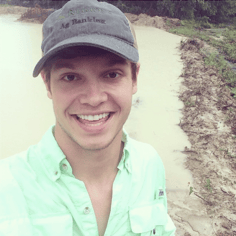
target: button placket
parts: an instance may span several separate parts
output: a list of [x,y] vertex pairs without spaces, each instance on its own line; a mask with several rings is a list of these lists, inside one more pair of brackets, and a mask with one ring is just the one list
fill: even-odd
[[90,208],[89,207],[85,207],[83,212],[85,213],[83,214],[87,214],[86,215],[90,213]]
[[68,170],[68,165],[65,163],[61,163],[60,168],[63,173],[67,172]]
[[68,168],[69,167],[65,164],[62,164],[63,171],[64,169],[66,171]]
[[60,178],[60,173],[61,175],[60,170],[54,170],[53,173],[53,177],[52,175],[53,180],[58,180],[56,179]]

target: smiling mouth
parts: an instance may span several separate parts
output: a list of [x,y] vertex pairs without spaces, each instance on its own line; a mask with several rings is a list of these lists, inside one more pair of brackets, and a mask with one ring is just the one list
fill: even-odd
[[103,124],[104,123],[110,118],[112,113],[101,113],[103,114],[93,115],[75,115],[76,118],[81,124],[92,127],[94,126],[98,126]]

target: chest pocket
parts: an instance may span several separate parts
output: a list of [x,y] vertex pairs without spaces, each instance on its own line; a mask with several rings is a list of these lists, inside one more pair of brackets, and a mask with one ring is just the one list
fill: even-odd
[[34,230],[34,236],[54,236],[52,235],[61,236],[72,236],[73,234],[73,221],[71,215],[67,214],[69,215],[56,216],[43,218],[33,219],[32,218],[32,222]]
[[134,234],[132,235],[149,236],[154,235],[158,236],[160,234],[155,230],[153,233],[153,229],[158,229],[158,226],[162,226],[166,224],[168,220],[168,216],[165,208],[163,204],[155,202],[151,204],[146,206],[145,206],[134,208],[129,211],[130,221],[132,231]]

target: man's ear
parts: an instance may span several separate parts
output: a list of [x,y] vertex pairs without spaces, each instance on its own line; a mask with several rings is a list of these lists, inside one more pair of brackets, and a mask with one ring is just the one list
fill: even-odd
[[44,71],[42,69],[41,73],[40,73],[46,88],[47,92],[47,94],[48,98],[52,99],[52,96],[50,88],[50,83],[49,85],[50,81],[48,83],[46,80],[46,75]]
[[133,93],[134,95],[137,91],[137,81],[139,73],[140,68],[140,64],[138,61],[136,71],[136,79],[137,80],[133,81]]

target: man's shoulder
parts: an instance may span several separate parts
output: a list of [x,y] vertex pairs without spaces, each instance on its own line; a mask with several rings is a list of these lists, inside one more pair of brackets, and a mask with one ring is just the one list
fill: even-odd
[[31,147],[27,150],[8,157],[0,160],[0,184],[4,184],[4,182],[6,183],[7,181],[14,182],[15,182],[15,177],[14,173],[20,173],[25,176],[27,175],[27,172],[31,172],[31,169],[29,164],[29,160],[30,154],[33,152],[30,152],[31,148]]
[[18,156],[16,155],[1,159],[0,162],[0,201],[5,200],[5,196],[15,195],[17,191],[19,188],[17,181],[15,179],[13,173],[12,175],[11,167],[15,165],[16,164],[18,160]]
[[156,150],[153,146],[147,143],[138,141],[131,138],[129,139],[130,147],[129,153],[131,158],[132,164],[132,166],[136,166],[138,168],[147,168],[151,166],[156,167],[158,167],[158,169],[162,169],[164,168],[163,163],[160,156],[159,155]]
[[35,178],[35,174],[33,169],[32,169],[30,161],[29,162],[30,157],[34,157],[32,150],[31,152],[31,147],[27,150],[19,153],[0,160],[0,196],[7,195],[7,193],[9,193],[13,194],[14,192],[19,194],[21,191],[20,186],[22,185],[22,181]]
[[[19,217],[27,217],[26,204],[22,190],[20,185],[15,177],[14,172],[19,171],[20,174],[24,175],[24,171],[20,171],[25,168],[22,168],[22,161],[23,153],[19,155],[19,154],[0,160],[0,216],[3,221],[7,219],[13,219]],[[12,173],[12,171],[15,167],[15,169]],[[19,167],[19,169],[16,168]],[[28,178],[28,176],[25,177]]]
[[162,160],[153,146],[147,143],[142,142],[132,139],[130,139],[130,146],[129,155],[132,172],[133,176],[137,179],[139,179],[142,183],[142,178],[148,179],[149,178],[158,180],[160,184],[164,183],[165,179],[165,169]]
[[[8,157],[4,158],[0,160],[0,168],[6,168],[6,166],[10,167],[11,166],[15,166],[23,164],[23,163],[27,162],[27,159],[29,152],[30,147],[28,150],[18,153]],[[0,173],[1,175],[1,171]]]
[[23,161],[25,158],[25,152],[21,152],[21,153],[16,154],[0,160],[0,183],[4,181],[2,181],[4,178],[5,183],[7,180],[13,179],[12,178],[11,168],[14,168],[18,166],[22,165]]
[[160,159],[160,158],[155,148],[151,145],[147,143],[135,140],[135,139],[130,138],[129,141],[132,147],[132,151],[136,153],[136,155],[140,157],[140,158],[144,158],[144,156],[146,160],[156,159]]
[[4,158],[0,160],[0,174],[1,176],[4,172],[3,170],[7,168],[8,169],[10,168],[11,164],[16,163],[20,157],[21,156],[23,155],[18,155],[22,153],[20,153],[18,154],[17,154]]

